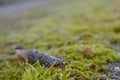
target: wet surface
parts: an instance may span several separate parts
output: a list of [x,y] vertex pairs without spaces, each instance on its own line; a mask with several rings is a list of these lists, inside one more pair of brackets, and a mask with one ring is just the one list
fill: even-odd
[[[106,65],[108,70],[109,70],[106,72],[103,75],[107,76],[107,78],[109,78],[109,79],[107,79],[107,80],[120,80],[120,60],[118,62],[112,62],[112,63],[109,63]],[[116,55],[120,56],[120,44],[112,41],[110,42],[109,48],[113,49],[116,52]],[[106,80],[106,79],[105,79]]]
[[116,63],[118,62],[114,63],[111,63],[107,64],[108,70],[109,70],[106,74],[110,79],[111,80],[120,80],[120,62]]
[[114,48],[119,50],[120,46],[120,43],[112,42],[111,41],[111,46],[114,47]]
[[[104,74],[110,79],[108,80],[120,80],[120,62],[111,62],[113,63],[108,63],[107,66],[108,71]],[[120,56],[120,51],[116,51],[116,55]]]
[[117,54],[118,55],[120,56],[120,51],[118,51]]

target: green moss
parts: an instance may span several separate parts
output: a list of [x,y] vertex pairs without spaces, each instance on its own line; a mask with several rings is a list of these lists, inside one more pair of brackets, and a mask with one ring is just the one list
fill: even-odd
[[[9,62],[5,61],[7,62],[1,62],[0,65],[0,75],[1,73],[0,78],[2,80],[21,80],[22,73],[24,70],[23,63],[17,63]],[[11,65],[11,63],[12,63],[12,64]]]

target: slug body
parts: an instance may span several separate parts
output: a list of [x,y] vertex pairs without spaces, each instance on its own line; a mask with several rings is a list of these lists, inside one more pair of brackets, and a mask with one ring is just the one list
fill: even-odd
[[27,50],[17,49],[16,51],[16,55],[21,59],[26,60],[30,63],[32,64],[36,62],[37,61],[39,61],[39,64],[42,66],[49,67],[53,65],[53,67],[58,67],[62,68],[66,65],[70,63],[68,62],[63,62],[61,59],[53,57],[51,55],[43,53],[35,49]]

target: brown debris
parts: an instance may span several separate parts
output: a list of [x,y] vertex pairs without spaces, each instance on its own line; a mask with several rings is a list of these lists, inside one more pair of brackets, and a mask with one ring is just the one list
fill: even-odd
[[81,53],[85,54],[83,55],[89,58],[95,57],[97,54],[97,52],[91,48],[87,48]]

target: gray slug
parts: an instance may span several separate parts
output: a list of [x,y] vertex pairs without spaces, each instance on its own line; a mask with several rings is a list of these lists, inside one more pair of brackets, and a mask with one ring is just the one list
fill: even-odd
[[57,67],[62,68],[66,66],[68,64],[70,64],[70,62],[65,62],[58,58],[52,57],[51,55],[43,53],[42,52],[35,49],[25,50],[19,47],[15,49],[16,53],[16,54],[19,58],[19,59],[23,60],[27,60],[28,62],[32,64],[36,62],[36,61],[40,61],[39,62],[40,65],[45,67],[49,67],[53,65],[53,67]]

